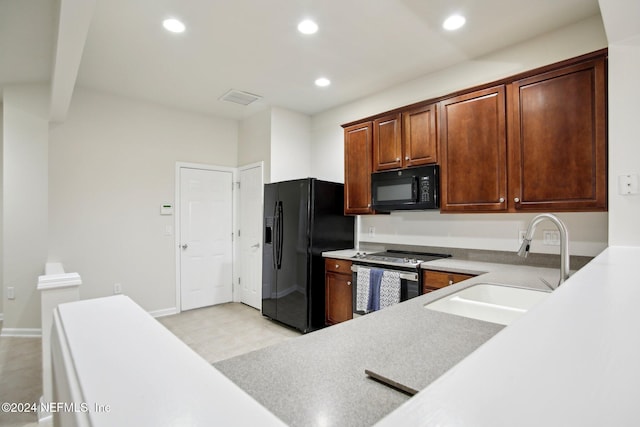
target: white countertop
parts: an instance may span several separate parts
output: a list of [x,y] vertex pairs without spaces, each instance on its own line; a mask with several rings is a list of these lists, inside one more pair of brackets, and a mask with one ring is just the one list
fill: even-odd
[[383,426],[524,426],[625,426],[638,425],[637,392],[640,381],[640,335],[637,330],[640,323],[640,276],[638,272],[640,248],[626,247],[610,247],[571,277],[547,299],[494,337],[406,403],[376,425]]
[[[88,404],[87,422],[70,425],[113,426],[209,426],[213,425],[236,426],[285,426],[280,420],[228,379],[126,296],[120,295],[58,305],[54,326],[55,334],[64,351],[54,353],[54,367],[64,363],[66,371],[76,374],[61,378],[64,372],[56,371],[58,388],[68,380],[78,387],[70,387],[78,393],[72,396],[75,404]],[[108,410],[95,411],[95,405],[108,406]]]

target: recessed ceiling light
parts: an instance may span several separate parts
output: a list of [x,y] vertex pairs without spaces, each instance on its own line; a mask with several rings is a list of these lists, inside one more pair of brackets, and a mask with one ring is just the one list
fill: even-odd
[[455,30],[460,28],[464,25],[466,21],[465,17],[455,14],[450,16],[443,22],[443,28],[450,31]]
[[301,21],[298,25],[298,31],[299,31],[304,34],[313,34],[317,32],[318,30],[318,25],[313,21],[309,19],[308,19]]
[[180,21],[176,19],[172,18],[168,19],[163,20],[163,25],[165,29],[171,32],[177,33],[181,33],[185,31],[185,25]]
[[326,87],[330,85],[331,83],[329,79],[322,77],[315,80],[315,85],[321,87]]

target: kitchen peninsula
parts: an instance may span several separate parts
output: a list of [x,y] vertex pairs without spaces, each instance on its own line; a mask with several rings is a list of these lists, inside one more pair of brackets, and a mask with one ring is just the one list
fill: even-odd
[[[113,425],[114,420],[135,420],[137,425],[172,426],[188,417],[191,425],[207,425],[217,417],[227,425],[241,425],[249,419],[262,423],[297,425],[371,425],[381,420],[382,425],[434,425],[451,422],[450,417],[464,416],[462,425],[627,425],[635,413],[634,390],[640,376],[635,362],[640,356],[640,341],[634,331],[640,317],[634,303],[640,299],[640,288],[635,273],[640,248],[611,247],[575,274],[543,302],[508,327],[425,310],[426,303],[482,280],[531,287],[543,286],[538,277],[551,281],[558,274],[555,269],[513,266],[503,271],[496,269],[472,279],[359,318],[272,347],[210,366],[123,295],[60,305],[55,320],[57,350],[53,352],[58,387],[65,388],[62,379],[80,384],[72,393],[58,393],[71,401],[112,403],[111,414],[88,414],[92,425]],[[366,377],[362,368],[374,359],[366,359],[373,346],[390,366],[406,366],[426,383],[434,381],[412,398]],[[410,363],[410,356],[418,354],[420,370]],[[89,366],[102,366],[99,376],[90,372]],[[172,405],[158,405],[170,396]],[[71,369],[59,369],[63,359]],[[144,342],[134,339],[142,334],[147,338]],[[99,378],[109,378],[108,386]]]

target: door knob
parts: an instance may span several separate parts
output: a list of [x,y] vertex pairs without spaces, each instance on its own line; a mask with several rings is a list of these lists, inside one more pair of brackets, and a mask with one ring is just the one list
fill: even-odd
[[186,243],[181,246],[183,250],[185,250],[189,247],[188,246]]

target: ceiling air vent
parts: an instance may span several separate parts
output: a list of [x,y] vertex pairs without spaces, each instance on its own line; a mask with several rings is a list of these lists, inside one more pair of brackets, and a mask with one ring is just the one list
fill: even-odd
[[221,97],[219,99],[226,101],[232,102],[243,105],[248,105],[252,103],[257,100],[261,99],[263,97],[253,94],[233,89],[232,89],[227,92]]

